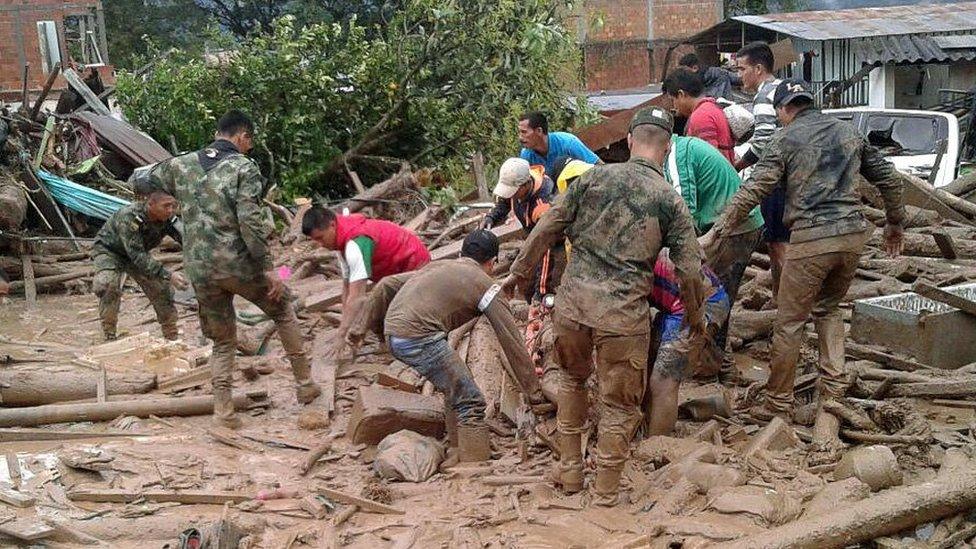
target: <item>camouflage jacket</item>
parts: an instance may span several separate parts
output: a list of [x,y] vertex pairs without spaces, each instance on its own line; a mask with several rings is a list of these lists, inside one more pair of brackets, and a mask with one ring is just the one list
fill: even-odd
[[171,275],[162,264],[151,256],[149,252],[160,244],[163,238],[168,235],[178,242],[181,242],[181,236],[174,224],[175,218],[162,222],[153,222],[147,215],[145,203],[137,202],[123,207],[110,217],[97,234],[92,251],[93,259],[102,254],[111,254],[119,264],[130,265],[139,272],[150,277],[168,280]]
[[895,168],[870,146],[853,125],[811,108],[799,113],[792,123],[778,131],[769,144],[762,158],[755,166],[749,182],[741,187],[727,207],[723,219],[717,224],[719,234],[725,236],[747,216],[749,212],[780,184],[785,182],[787,197],[784,224],[792,230],[791,243],[799,243],[865,231],[866,227],[855,177],[859,173],[880,190],[885,206],[888,222],[899,225],[906,215],[902,201],[902,180]]
[[682,285],[682,296],[690,319],[697,319],[702,298],[701,277],[701,249],[696,239],[693,219],[681,198],[665,180],[661,168],[650,160],[637,157],[623,164],[598,165],[581,176],[565,193],[561,194],[532,231],[511,268],[511,273],[521,280],[528,280],[539,260],[550,244],[565,235],[572,244],[572,253],[557,295],[556,309],[570,319],[585,326],[620,335],[644,334],[649,331],[649,298],[653,283],[653,268],[661,247],[669,247]]
[[219,276],[232,276],[247,279],[256,278],[273,268],[269,242],[273,229],[270,211],[261,204],[266,191],[265,182],[257,165],[249,158],[239,153],[232,143],[224,140],[217,140],[205,149],[177,157],[159,164],[149,176],[152,185],[174,195],[180,203],[184,229],[184,256],[186,273],[192,282],[200,283]]

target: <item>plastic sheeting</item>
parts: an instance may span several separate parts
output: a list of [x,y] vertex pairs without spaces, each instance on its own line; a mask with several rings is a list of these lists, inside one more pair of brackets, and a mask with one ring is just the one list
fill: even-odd
[[48,189],[55,201],[72,210],[91,217],[106,220],[118,210],[129,203],[129,201],[115,197],[39,169],[37,174]]

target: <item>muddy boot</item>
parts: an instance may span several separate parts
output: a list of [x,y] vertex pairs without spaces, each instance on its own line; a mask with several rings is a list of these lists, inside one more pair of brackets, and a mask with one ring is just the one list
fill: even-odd
[[459,425],[457,430],[458,432],[458,458],[460,462],[478,462],[490,460],[491,454],[489,439],[489,428],[483,423],[468,425]]
[[595,483],[593,490],[594,493],[592,501],[594,505],[609,507],[617,506],[619,499],[619,490],[620,480],[622,469],[599,468],[597,472]]
[[297,384],[296,389],[296,398],[300,404],[307,404],[315,400],[321,393],[321,387],[311,379],[311,365],[306,355],[301,355],[298,357],[290,358],[293,374]]
[[569,388],[560,385],[558,396],[557,418],[558,440],[560,460],[556,465],[552,475],[554,483],[562,487],[564,492],[570,494],[581,491],[583,486],[583,473],[582,432],[588,412],[588,405],[586,389],[580,388]]
[[175,341],[179,339],[178,327],[174,324],[170,325],[162,325],[161,327],[164,338],[170,341]]
[[214,413],[213,417],[214,421],[218,426],[234,430],[239,429],[242,425],[242,421],[236,414],[232,398],[232,393],[230,389],[223,389],[219,390],[215,389],[213,393],[214,397]]
[[296,388],[296,398],[300,404],[308,404],[315,400],[322,392],[321,387],[316,383],[309,379],[301,383]]
[[444,403],[445,425],[445,433],[449,448],[457,448],[459,444],[458,435],[458,423],[456,413],[447,398],[445,396]]
[[110,331],[106,330],[103,330],[103,338],[105,342],[109,342],[116,341],[117,339],[117,335],[115,331],[114,330]]

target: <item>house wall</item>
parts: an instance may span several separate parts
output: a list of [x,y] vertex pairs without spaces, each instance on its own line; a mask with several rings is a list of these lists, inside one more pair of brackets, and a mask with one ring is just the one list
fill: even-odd
[[[23,84],[23,68],[25,63],[29,65],[28,86],[32,91],[41,89],[49,75],[44,71],[37,23],[41,21],[54,21],[57,25],[62,60],[66,63],[68,59],[64,34],[63,20],[68,16],[98,13],[101,9],[101,1],[95,0],[0,0],[0,93],[8,95],[13,92],[19,95]],[[63,90],[65,83],[60,77],[55,87]]]
[[[676,64],[682,54],[694,50],[690,47],[671,48],[679,41],[719,22],[723,16],[723,2],[714,0],[586,0],[582,6],[578,23],[579,34],[584,54],[584,70],[586,89],[590,91],[623,89],[644,86],[661,80],[661,75]],[[669,57],[668,49],[673,49]]]

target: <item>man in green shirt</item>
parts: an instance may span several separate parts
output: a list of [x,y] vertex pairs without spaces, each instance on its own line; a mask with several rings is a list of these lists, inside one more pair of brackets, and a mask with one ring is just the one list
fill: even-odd
[[[741,179],[733,167],[717,148],[696,137],[685,137],[673,135],[672,146],[665,163],[665,177],[679,193],[691,212],[697,234],[701,236],[709,231],[721,213],[741,186]],[[706,262],[719,278],[729,297],[729,303],[735,302],[742,277],[750,261],[751,255],[760,240],[764,221],[758,207],[754,208],[721,248],[716,250],[706,250]],[[725,349],[728,329],[727,319],[716,335],[716,345],[721,349]],[[726,364],[731,367],[731,357],[726,353]]]

